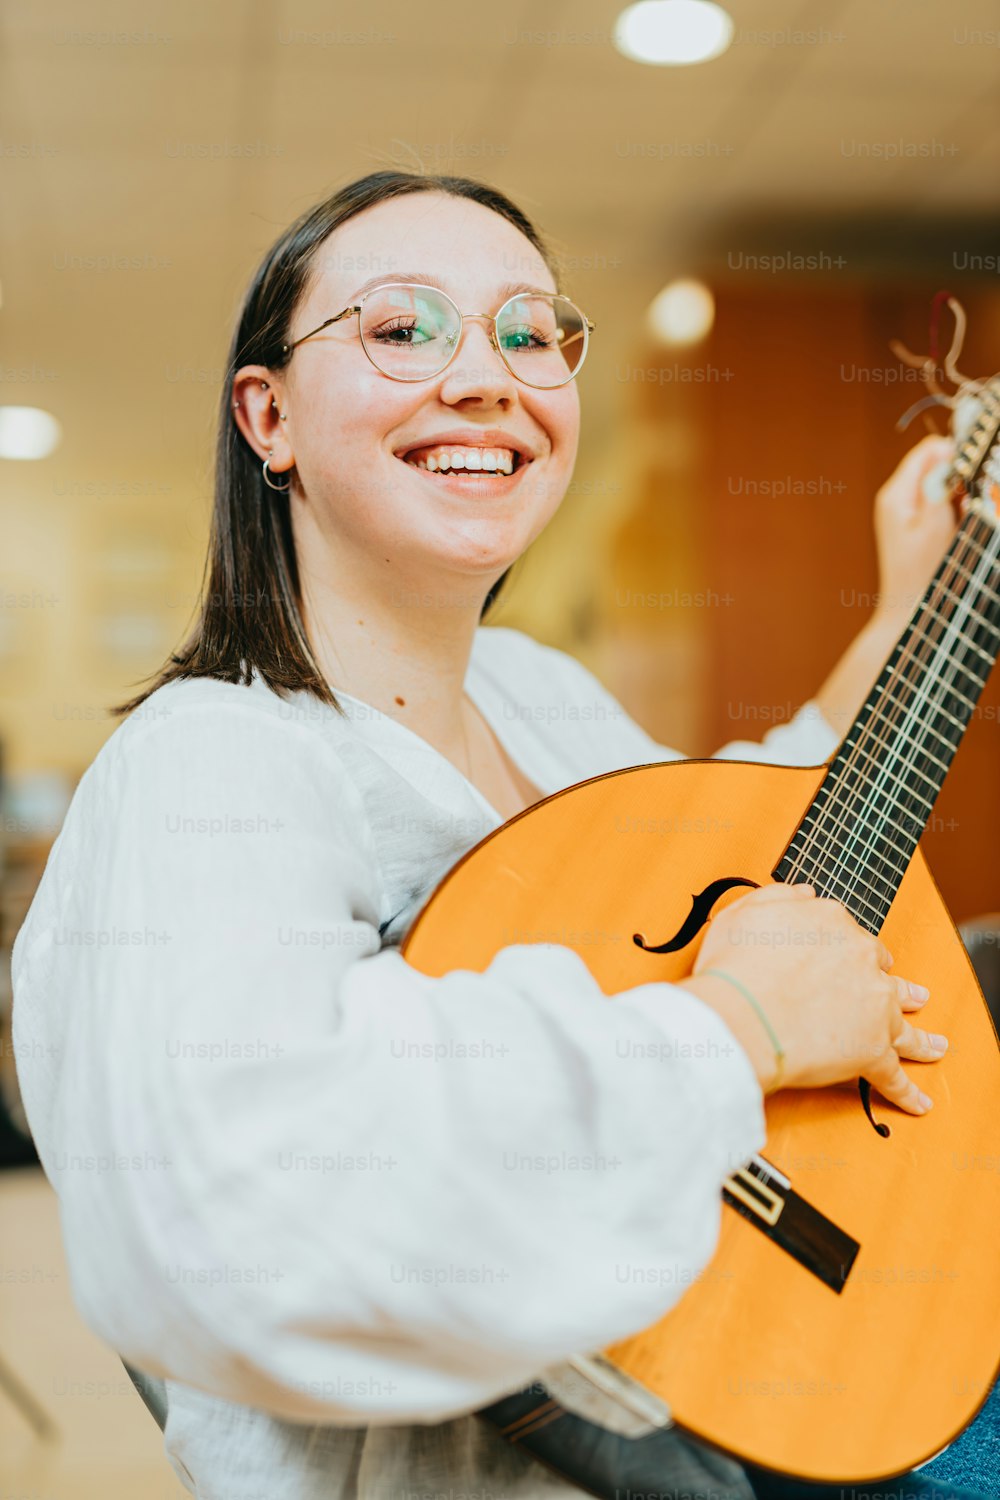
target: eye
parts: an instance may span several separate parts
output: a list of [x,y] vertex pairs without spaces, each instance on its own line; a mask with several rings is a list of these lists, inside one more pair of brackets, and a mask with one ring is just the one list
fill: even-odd
[[420,324],[416,318],[401,315],[381,324],[376,328],[366,333],[367,337],[378,343],[404,347],[414,347],[429,341],[436,336],[436,330],[432,327]]
[[552,348],[555,341],[553,337],[548,337],[539,329],[527,325],[504,328],[502,336],[503,348],[516,352],[528,350],[542,350]]

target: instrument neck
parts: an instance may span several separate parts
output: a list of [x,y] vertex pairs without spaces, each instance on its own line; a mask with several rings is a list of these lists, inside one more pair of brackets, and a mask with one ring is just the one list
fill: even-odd
[[813,883],[819,893],[841,901],[861,925],[876,934],[881,928],[1000,649],[1000,528],[982,509],[969,509],[934,577],[837,752],[825,778],[774,873],[776,880]]

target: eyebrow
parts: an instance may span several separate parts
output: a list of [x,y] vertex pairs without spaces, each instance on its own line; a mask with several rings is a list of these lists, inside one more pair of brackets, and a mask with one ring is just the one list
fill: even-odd
[[[351,303],[357,302],[366,292],[380,285],[403,283],[415,283],[433,286],[443,291],[447,291],[438,277],[426,272],[400,272],[390,274],[382,273],[371,278],[356,289],[349,299]],[[501,304],[514,295],[525,294],[554,295],[551,289],[542,288],[523,282],[505,284],[498,289],[498,298]]]

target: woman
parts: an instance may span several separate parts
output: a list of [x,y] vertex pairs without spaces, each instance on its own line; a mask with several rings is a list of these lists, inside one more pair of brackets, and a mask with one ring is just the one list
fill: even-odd
[[[217,498],[203,615],[190,641],[131,710],[83,778],[15,951],[16,1024],[23,1047],[22,1090],[42,1160],[59,1193],[77,1300],[89,1324],[132,1363],[168,1378],[167,1452],[183,1481],[200,1497],[578,1493],[469,1414],[498,1397],[656,1319],[674,1294],[615,1275],[621,1259],[676,1266],[681,1287],[707,1263],[717,1234],[722,1177],[764,1143],[762,1093],[867,1075],[902,1110],[930,1108],[918,1077],[944,1046],[906,1019],[927,997],[837,905],[802,887],[753,893],[713,922],[698,968],[726,945],[726,969],[754,999],[717,975],[642,986],[608,1003],[576,954],[558,945],[510,945],[485,972],[428,979],[405,964],[396,944],[440,875],[493,826],[543,795],[608,769],[676,755],[653,742],[579,663],[514,631],[479,627],[505,573],[555,514],[571,478],[580,420],[575,374],[590,330],[558,288],[538,233],[504,196],[465,180],[376,172],[322,203],[281,237],[254,277],[235,336],[220,425]],[[864,631],[815,700],[763,744],[727,746],[729,755],[814,764],[828,756],[899,631],[887,616]],[[918,594],[942,550],[951,522],[918,501],[918,482],[943,449],[926,442],[903,465],[880,502],[886,594]],[[749,940],[774,923],[829,939],[775,949]],[[705,1458],[716,1494],[751,1494],[738,1468]],[[654,1069],[624,1065],[621,1043],[658,1046]]]

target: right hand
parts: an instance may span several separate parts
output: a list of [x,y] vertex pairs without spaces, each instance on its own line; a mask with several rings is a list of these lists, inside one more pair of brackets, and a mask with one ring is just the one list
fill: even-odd
[[733,976],[750,991],[765,1012],[786,1054],[781,1087],[817,1087],[866,1077],[885,1098],[911,1114],[924,1114],[933,1103],[904,1071],[900,1061],[933,1062],[943,1057],[947,1042],[909,1024],[903,1012],[917,1010],[928,998],[925,990],[887,972],[894,962],[882,941],[866,932],[837,900],[819,897],[810,884],[778,884],[763,887],[726,906],[708,925],[691,979],[680,982],[719,1012],[749,1054],[763,1088],[773,1085],[776,1074],[775,1051],[757,1015],[735,986],[714,975],[699,977],[705,969],[717,968]]

